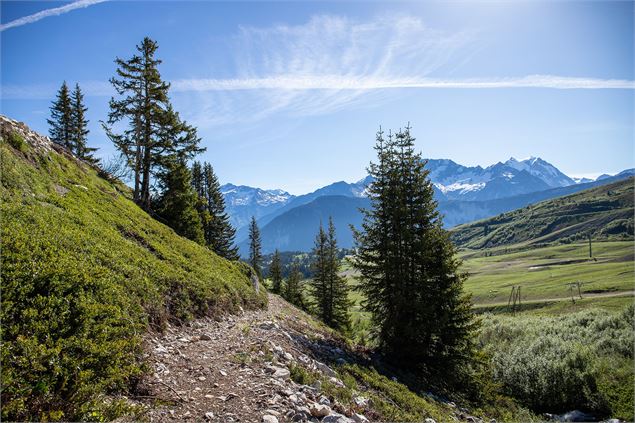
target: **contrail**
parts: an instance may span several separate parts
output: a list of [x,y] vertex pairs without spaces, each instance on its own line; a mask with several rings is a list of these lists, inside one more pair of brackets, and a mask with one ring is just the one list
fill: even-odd
[[20,18],[4,24],[0,24],[0,32],[4,31],[11,28],[33,23],[49,16],[57,16],[79,8],[85,8],[105,1],[107,0],[79,0],[69,4],[55,8],[47,9],[31,15]]

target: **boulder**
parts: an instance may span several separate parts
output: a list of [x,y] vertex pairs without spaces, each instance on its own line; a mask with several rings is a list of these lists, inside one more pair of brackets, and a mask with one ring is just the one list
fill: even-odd
[[370,421],[364,416],[364,415],[356,413],[353,413],[351,417],[352,420],[357,423],[366,423]]
[[277,417],[274,416],[269,414],[266,414],[262,416],[262,419],[263,423],[278,423],[278,421]]
[[327,416],[332,413],[331,412],[331,408],[326,405],[316,403],[312,403],[309,408],[311,415],[315,417],[322,417]]
[[355,421],[341,414],[337,413],[332,413],[321,420],[322,423],[355,423]]
[[336,372],[328,366],[326,364],[316,361],[315,360],[315,365],[318,370],[326,375],[326,376],[333,377],[337,376]]

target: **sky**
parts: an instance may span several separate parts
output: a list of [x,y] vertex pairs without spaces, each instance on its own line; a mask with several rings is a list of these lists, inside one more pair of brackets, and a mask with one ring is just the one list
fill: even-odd
[[571,176],[595,176],[635,167],[634,2],[585,1],[447,2],[410,1],[287,2],[127,1],[84,0],[73,2],[2,1],[0,7],[1,89],[1,113],[25,123],[42,134],[48,133],[49,106],[62,82],[79,83],[86,94],[90,132],[89,145],[99,148],[98,156],[106,159],[117,154],[98,122],[107,118],[109,98],[115,94],[108,81],[115,73],[114,58],[130,58],[145,35],[159,42],[160,74],[171,83],[170,97],[175,108],[187,122],[196,126],[206,151],[197,158],[211,162],[221,182],[284,189],[295,195],[309,192],[338,180],[359,181],[374,154],[373,145],[378,128],[397,130],[409,123],[423,157],[451,159],[460,164],[485,166],[516,157],[540,156]]

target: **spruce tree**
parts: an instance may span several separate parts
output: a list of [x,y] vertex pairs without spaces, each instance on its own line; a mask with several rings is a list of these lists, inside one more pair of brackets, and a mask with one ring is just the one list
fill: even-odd
[[302,274],[300,271],[298,263],[295,260],[291,265],[288,277],[286,281],[285,288],[283,296],[288,302],[297,306],[303,309],[306,307],[301,285],[302,278]]
[[460,272],[456,251],[444,229],[433,195],[433,187],[420,154],[414,151],[414,141],[409,127],[385,139],[381,130],[377,133],[376,148],[378,161],[370,164],[369,173],[374,178],[368,189],[372,208],[363,211],[362,229],[354,232],[357,252],[354,264],[361,276],[359,286],[366,299],[363,305],[371,314],[380,348],[393,360],[431,374],[445,374],[448,380],[459,367],[472,359],[475,324],[471,311],[469,297],[464,294],[462,288],[466,275]]
[[220,189],[220,184],[213,170],[212,165],[204,162],[202,176],[204,191],[204,198],[209,216],[209,220],[205,226],[205,237],[207,245],[215,252],[219,255],[230,260],[238,260],[238,249],[234,245],[235,230],[229,221],[229,216],[226,212],[224,198]]
[[327,235],[321,223],[315,241],[315,246],[313,250],[312,277],[310,282],[311,292],[314,299],[314,306],[319,318],[331,327],[342,330],[347,329],[350,325],[348,310],[350,303],[348,296],[349,290],[345,280],[338,275],[339,266],[337,242],[333,220],[329,217],[329,227]]
[[92,154],[98,149],[87,147],[87,136],[89,132],[87,128],[88,121],[85,115],[87,109],[84,104],[84,97],[79,85],[77,83],[71,96],[72,118],[71,142],[74,154],[79,158],[93,164],[99,161]]
[[249,263],[255,271],[259,279],[262,279],[261,268],[262,257],[261,248],[261,244],[260,231],[257,224],[256,220],[254,216],[252,216],[249,229],[250,252],[249,253]]
[[175,159],[166,164],[165,170],[159,176],[159,181],[162,192],[157,201],[155,208],[160,218],[177,233],[200,244],[205,243],[202,225],[196,207],[198,197],[191,185],[191,174],[188,167],[184,161]]
[[50,109],[51,114],[51,118],[47,120],[50,127],[49,134],[52,141],[66,148],[71,152],[75,152],[73,141],[73,109],[70,95],[68,87],[64,80],[58,92],[57,96]]
[[[128,60],[115,59],[117,78],[112,77],[110,81],[119,97],[110,99],[110,110],[107,123],[102,123],[107,134],[121,153],[125,156],[134,176],[134,200],[145,209],[150,209],[151,187],[151,179],[169,166],[173,156],[177,156],[181,160],[187,160],[205,149],[197,147],[200,141],[195,129],[180,119],[178,113],[173,110],[168,97],[169,84],[162,80],[158,67],[162,60],[154,58],[158,47],[156,42],[146,37],[136,48],[138,53]],[[113,133],[113,125],[120,121],[128,122],[128,128],[121,133]]]
[[335,329],[344,330],[350,328],[350,318],[348,310],[351,305],[349,298],[349,289],[346,280],[339,275],[339,264],[337,242],[335,228],[332,218],[330,216],[329,221],[328,236],[326,248],[327,279],[328,283],[330,302],[330,321],[326,323]]
[[272,261],[269,268],[269,277],[272,283],[272,287],[271,291],[276,294],[280,295],[282,292],[282,279],[281,258],[278,249],[276,249],[273,256]]

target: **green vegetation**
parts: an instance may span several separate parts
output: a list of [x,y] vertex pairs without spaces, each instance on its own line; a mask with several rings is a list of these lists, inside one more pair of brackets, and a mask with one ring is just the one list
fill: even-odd
[[141,352],[141,336],[150,326],[160,330],[168,320],[180,321],[223,311],[264,306],[265,294],[256,295],[247,276],[248,266],[222,259],[208,249],[181,237],[146,214],[133,202],[128,187],[100,178],[95,169],[66,155],[32,146],[22,152],[10,147],[12,126],[3,123],[0,147],[1,160],[2,270],[1,328],[2,420],[108,420],[125,411],[119,401],[108,401],[105,395],[131,391],[144,370]]
[[533,316],[521,315],[517,317],[485,315],[480,340],[481,345],[490,356],[494,380],[502,384],[504,391],[538,411],[560,412],[575,409],[582,409],[594,412],[600,415],[632,421],[635,378],[633,370],[633,346],[635,342],[635,309],[632,305],[617,313],[594,309],[558,316]]
[[330,327],[339,330],[348,330],[350,326],[350,319],[348,311],[350,304],[348,298],[348,286],[345,280],[338,274],[339,262],[337,255],[338,250],[334,224],[331,218],[329,218],[328,234],[320,224],[313,251],[314,258],[312,277],[308,283],[312,301],[312,306],[317,316]]
[[[582,282],[581,291],[584,297],[600,294],[610,294],[629,293],[633,291],[633,276],[635,269],[633,241],[594,242],[594,259],[588,258],[588,243],[582,243],[551,246],[506,254],[500,251],[489,256],[488,250],[475,252],[464,252],[459,255],[464,259],[462,269],[470,274],[465,284],[465,289],[473,295],[473,301],[479,306],[507,305],[512,287],[520,285],[522,289],[522,301],[526,303],[533,301],[543,302],[548,300],[572,298],[567,283]],[[576,288],[574,297],[579,298]]]
[[27,144],[21,135],[16,132],[10,132],[7,136],[7,142],[15,149],[22,153],[26,152],[27,148]]
[[585,240],[590,236],[595,240],[632,240],[634,233],[634,183],[635,179],[631,177],[625,180],[587,190],[574,194],[545,201],[491,218],[459,226],[451,230],[451,238],[460,248],[480,249],[515,245],[515,248],[532,248],[550,243],[568,243]]
[[416,153],[410,127],[384,138],[382,130],[377,133],[376,142],[377,162],[370,165],[369,174],[374,179],[367,189],[371,205],[370,209],[362,210],[363,219],[362,228],[354,233],[357,250],[352,263],[359,273],[358,289],[364,294],[363,309],[370,312],[372,325],[376,330],[378,345],[387,358],[426,376],[436,378],[459,389],[463,388],[474,358],[473,340],[477,323],[473,317],[470,299],[463,293],[463,285],[466,275],[460,272],[455,248],[444,229],[434,198],[433,186],[420,153]]
[[229,217],[225,210],[225,204],[223,196],[220,190],[220,184],[214,172],[211,164],[206,162],[202,164],[199,162],[194,162],[191,169],[192,175],[192,184],[194,189],[198,196],[198,203],[197,208],[203,229],[205,244],[213,251],[220,256],[230,260],[238,260],[238,249],[234,245],[235,230],[231,225],[229,221]]
[[255,216],[252,216],[249,229],[249,263],[254,270],[259,279],[262,279],[262,257],[261,246],[262,244],[260,235],[260,231],[256,221]]
[[268,272],[271,280],[271,292],[280,295],[282,291],[282,275],[281,260],[279,251],[276,249],[273,256]]

